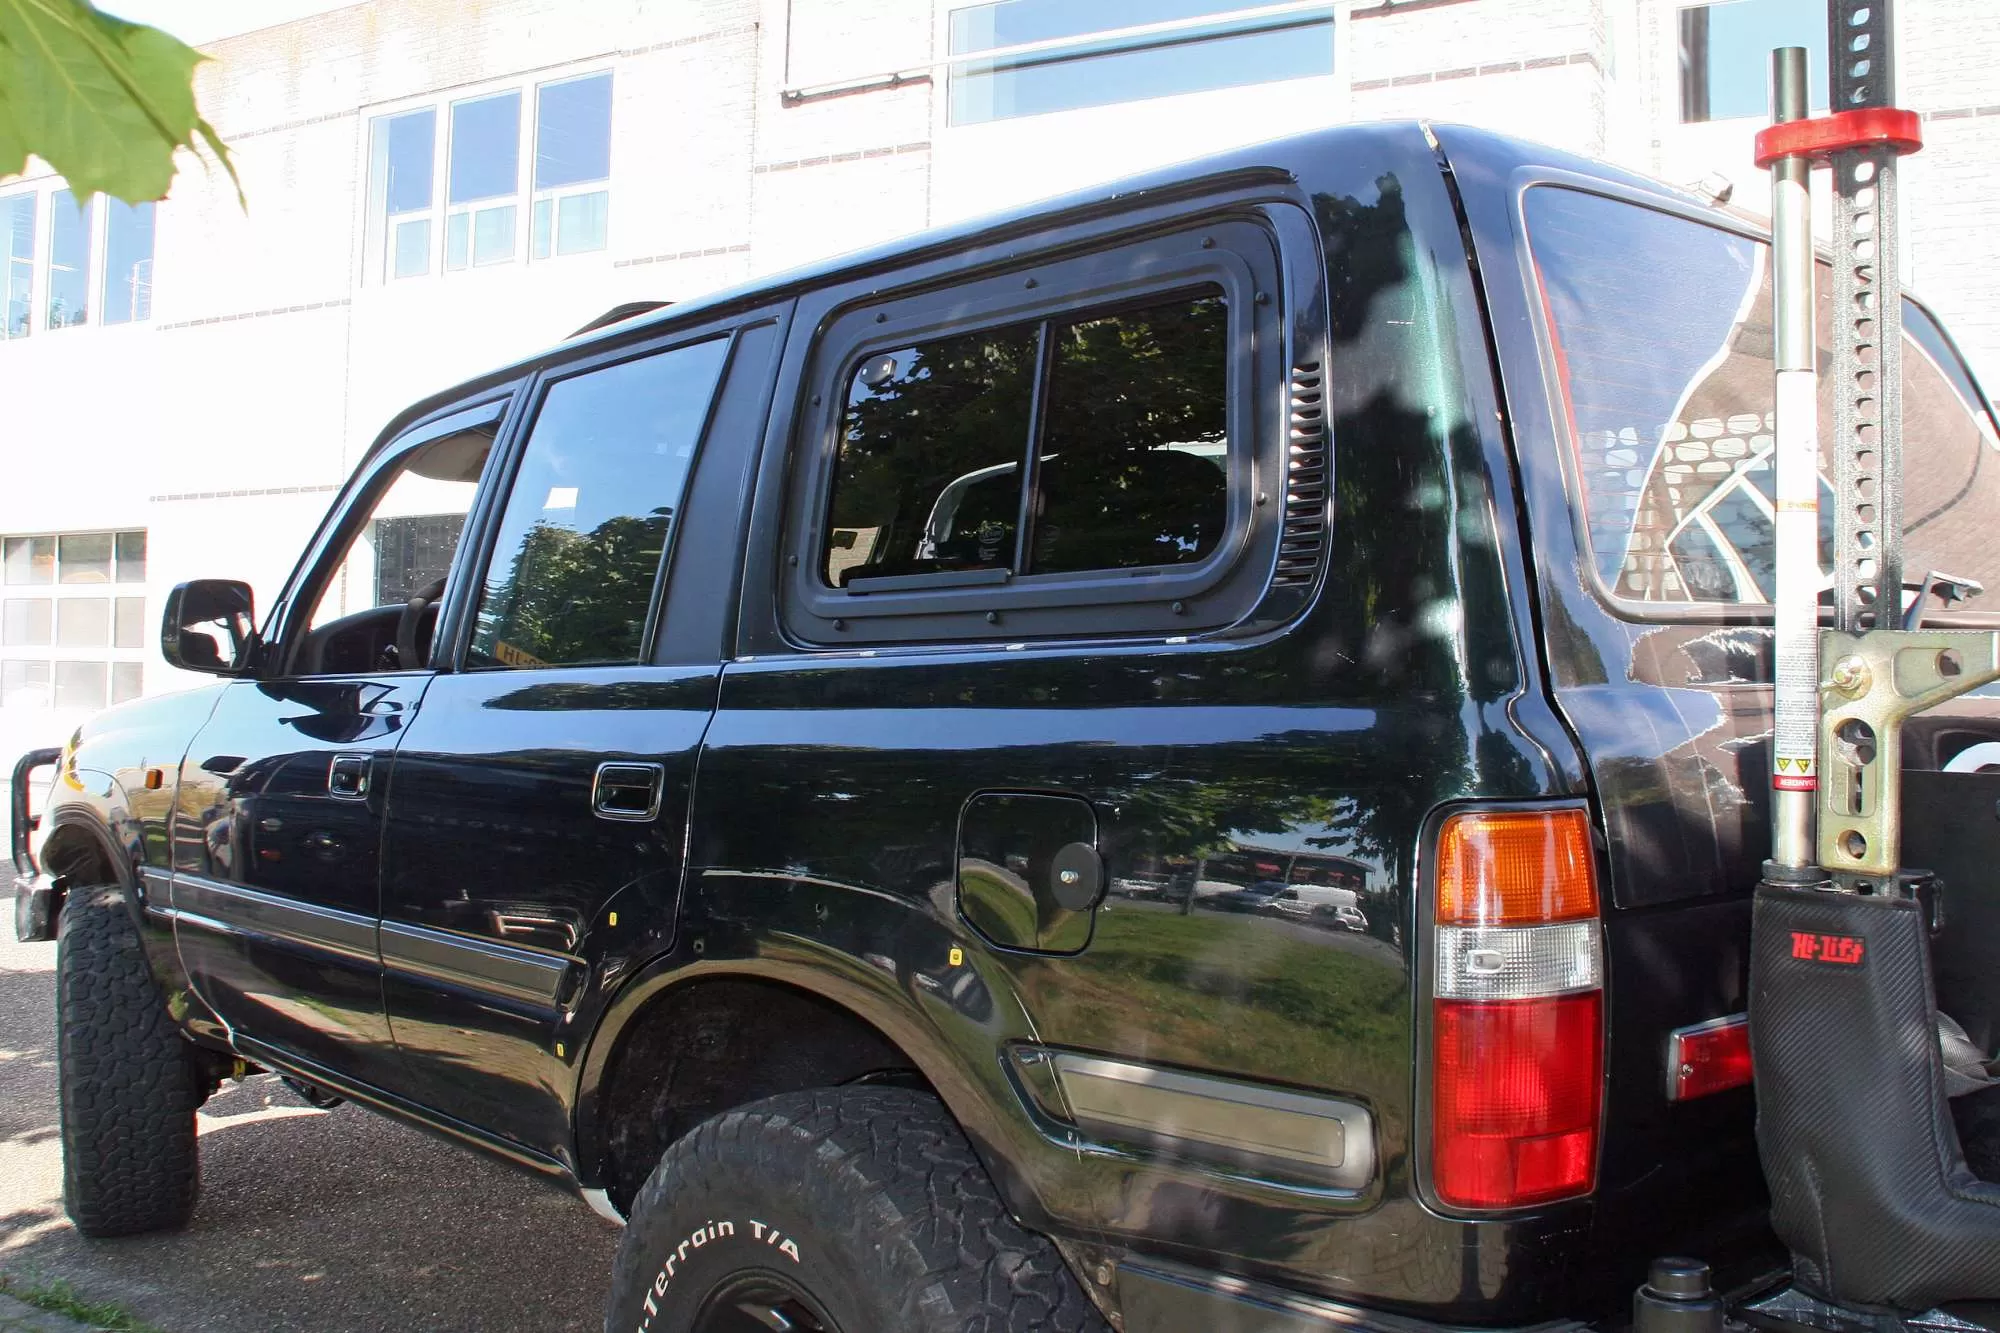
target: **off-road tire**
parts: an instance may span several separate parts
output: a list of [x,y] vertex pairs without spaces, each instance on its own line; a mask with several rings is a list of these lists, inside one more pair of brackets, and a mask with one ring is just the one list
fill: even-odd
[[195,1114],[206,1090],[189,1044],[178,1034],[151,974],[135,924],[119,889],[81,888],[69,892],[60,916],[57,969],[58,1072],[64,1208],[81,1233],[93,1237],[110,1237],[181,1227],[190,1217],[199,1190]]
[[850,1087],[779,1095],[706,1120],[670,1147],[639,1192],[617,1257],[605,1326],[608,1333],[688,1333],[705,1304],[747,1275],[771,1274],[802,1292],[840,1333],[1099,1333],[1106,1326],[1050,1241],[1014,1223],[971,1147],[940,1101],[925,1092],[889,1087]]

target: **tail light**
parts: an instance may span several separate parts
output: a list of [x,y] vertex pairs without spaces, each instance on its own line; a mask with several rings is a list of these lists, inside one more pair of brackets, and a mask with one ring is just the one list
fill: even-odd
[[1438,838],[1431,1088],[1431,1183],[1441,1203],[1466,1208],[1508,1208],[1587,1193],[1595,1186],[1603,1070],[1602,958],[1592,842],[1587,814],[1579,809],[1462,812],[1446,819]]

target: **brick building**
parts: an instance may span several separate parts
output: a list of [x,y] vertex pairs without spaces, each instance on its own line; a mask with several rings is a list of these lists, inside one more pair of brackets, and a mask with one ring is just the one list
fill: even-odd
[[[1727,175],[1741,204],[1759,209],[1767,192],[1748,155],[1763,116],[1765,51],[1784,42],[1824,46],[1824,0],[1284,0],[588,0],[374,0],[212,44],[198,78],[204,111],[235,149],[248,211],[223,174],[188,160],[169,200],[135,210],[100,200],[82,209],[47,175],[0,181],[0,270],[5,624],[0,624],[0,755],[49,741],[106,701],[179,685],[157,655],[155,623],[167,588],[197,574],[249,578],[267,605],[342,478],[388,418],[411,399],[548,343],[621,301],[676,300],[818,256],[1215,149],[1332,122],[1417,116],[1477,123],[1610,159],[1680,183]],[[1902,0],[1902,101],[1925,114],[1928,149],[1907,168],[1906,277],[1942,311],[1977,364],[2000,376],[2000,238],[1984,210],[2000,206],[2000,5],[1990,0]]]

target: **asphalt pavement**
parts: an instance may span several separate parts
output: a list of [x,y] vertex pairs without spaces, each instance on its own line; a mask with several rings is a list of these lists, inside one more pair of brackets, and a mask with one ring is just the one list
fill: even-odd
[[0,929],[0,1273],[27,1282],[61,1279],[90,1301],[109,1301],[167,1333],[270,1333],[274,1330],[456,1330],[503,1333],[598,1329],[618,1234],[575,1197],[487,1158],[352,1106],[316,1111],[268,1076],[225,1085],[200,1113],[201,1196],[190,1225],[180,1232],[110,1241],[85,1240],[61,1212],[54,1029],[54,944],[20,944]]

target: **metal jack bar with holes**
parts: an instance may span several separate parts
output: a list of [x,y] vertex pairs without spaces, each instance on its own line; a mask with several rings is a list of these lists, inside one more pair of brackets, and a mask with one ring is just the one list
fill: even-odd
[[[1982,589],[1934,570],[1916,585],[1906,584],[1902,546],[1902,294],[1898,262],[1896,162],[1922,145],[1918,116],[1894,107],[1893,8],[1882,0],[1834,0],[1829,6],[1832,111],[1808,119],[1806,52],[1788,47],[1773,56],[1773,123],[1757,138],[1757,160],[1772,176],[1777,365],[1777,718],[1773,749],[1773,876],[1789,882],[1819,881],[1823,869],[1847,889],[1890,883],[1900,870],[1900,728],[1903,720],[2000,677],[1996,635],[1923,631],[1924,606],[1934,592],[1947,603]],[[1815,164],[1830,167],[1834,184],[1831,377],[1834,384],[1834,630],[1819,630],[1817,386],[1811,172]]]

